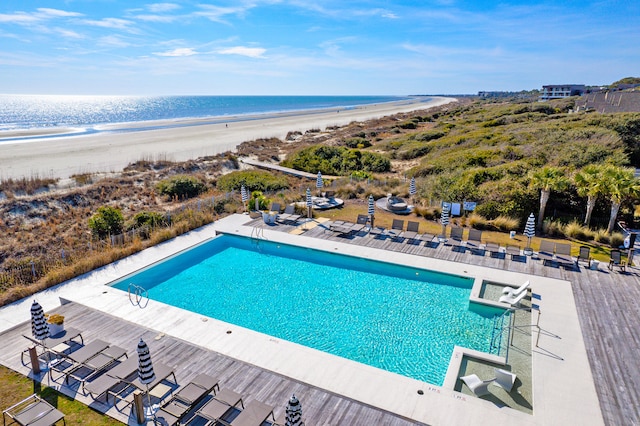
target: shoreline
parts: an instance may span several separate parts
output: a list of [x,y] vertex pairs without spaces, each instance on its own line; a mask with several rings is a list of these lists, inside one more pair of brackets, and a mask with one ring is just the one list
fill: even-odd
[[[184,161],[234,150],[241,143],[261,138],[275,137],[283,139],[288,132],[345,125],[353,121],[363,121],[400,113],[430,108],[457,101],[455,98],[432,97],[426,102],[418,98],[393,102],[363,105],[346,109],[336,107],[322,110],[305,110],[275,113],[226,116],[175,120],[163,120],[129,123],[106,124],[97,126],[98,132],[93,132],[78,134],[77,129],[68,129],[71,133],[60,134],[58,129],[52,129],[50,134],[34,128],[36,138],[4,141],[0,138],[0,162],[3,166],[0,172],[0,180],[12,178],[68,178],[76,174],[120,171],[130,163],[143,159],[152,160],[161,159],[173,161]],[[29,136],[28,132],[20,132],[20,137]]]

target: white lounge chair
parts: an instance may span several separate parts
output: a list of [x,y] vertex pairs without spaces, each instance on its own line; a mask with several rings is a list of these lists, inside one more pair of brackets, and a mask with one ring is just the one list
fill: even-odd
[[513,306],[519,305],[519,304],[523,298],[527,295],[527,291],[522,291],[522,292],[516,295],[504,295],[499,298],[499,302],[506,303],[507,303]]
[[520,286],[520,287],[516,288],[509,286],[504,287],[501,294],[506,295],[516,296],[518,295],[522,292],[527,290],[530,285],[530,281],[528,279],[525,283]]
[[511,392],[516,378],[516,374],[502,369],[496,368],[495,371],[496,377],[495,381],[497,385],[498,385],[508,392]]
[[482,396],[490,393],[488,389],[489,385],[497,379],[481,380],[476,374],[471,374],[460,378],[469,388],[476,396]]

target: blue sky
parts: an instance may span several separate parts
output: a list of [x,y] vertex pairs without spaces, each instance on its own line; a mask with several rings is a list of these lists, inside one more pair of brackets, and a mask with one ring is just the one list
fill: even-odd
[[383,95],[476,93],[481,90],[508,90],[539,89],[544,84],[582,83],[587,84],[608,84],[625,76],[640,76],[640,1],[461,1],[453,0],[395,1],[294,0],[212,1],[184,0],[153,3],[131,0],[1,0],[0,13],[0,93],[87,94],[299,95]]

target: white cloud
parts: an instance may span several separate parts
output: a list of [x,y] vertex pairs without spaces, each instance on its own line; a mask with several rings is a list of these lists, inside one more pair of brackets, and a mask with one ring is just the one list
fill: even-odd
[[109,36],[101,37],[98,42],[102,45],[121,48],[127,47],[131,46],[131,44],[123,40],[119,37],[111,35]]
[[56,33],[66,38],[81,39],[85,38],[84,37],[84,36],[72,30],[57,27],[54,30]]
[[83,20],[82,22],[87,25],[105,28],[118,29],[127,29],[133,25],[132,21],[116,18],[104,18],[100,20]]
[[191,48],[177,48],[169,51],[154,53],[154,55],[168,57],[181,57],[190,56],[198,54],[198,52]]
[[56,9],[48,8],[37,8],[38,12],[46,17],[76,17],[83,16],[83,14],[75,12],[70,12]]
[[158,13],[169,12],[175,10],[180,9],[181,6],[177,4],[173,3],[154,3],[156,4],[151,4],[147,6],[148,10],[154,13]]
[[233,47],[219,50],[218,53],[221,54],[237,55],[250,57],[253,58],[263,58],[263,54],[267,51],[263,48],[258,48],[239,46],[235,46],[237,47]]
[[166,23],[170,23],[174,21],[178,18],[177,16],[169,15],[158,15],[145,14],[141,15],[136,15],[135,18],[142,21],[149,22]]
[[29,24],[41,21],[41,18],[33,15],[22,12],[18,12],[11,14],[0,14],[0,23],[26,24]]

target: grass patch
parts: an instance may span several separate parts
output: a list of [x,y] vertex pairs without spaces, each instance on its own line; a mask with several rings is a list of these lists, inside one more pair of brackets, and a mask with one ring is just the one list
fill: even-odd
[[36,393],[60,411],[65,414],[65,420],[67,425],[88,425],[92,426],[111,425],[122,425],[122,423],[98,412],[81,403],[66,396],[51,388],[47,387],[3,366],[0,366],[0,408],[5,409]]

